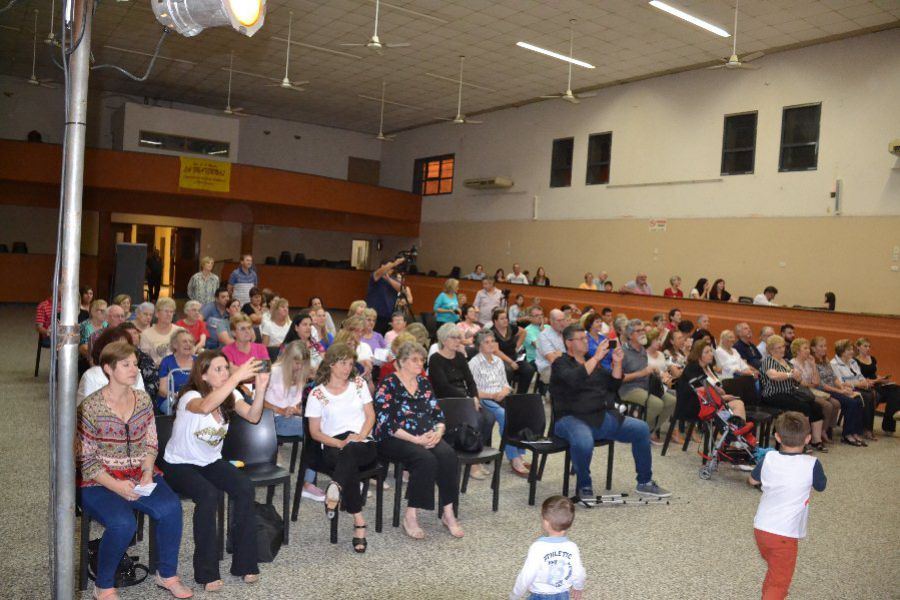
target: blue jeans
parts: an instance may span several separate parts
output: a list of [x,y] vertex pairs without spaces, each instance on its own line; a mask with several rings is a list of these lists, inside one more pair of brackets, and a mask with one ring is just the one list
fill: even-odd
[[636,479],[639,484],[646,483],[652,480],[652,461],[650,447],[650,430],[646,422],[626,416],[620,425],[617,413],[608,411],[600,427],[593,427],[575,416],[567,415],[557,421],[554,428],[554,433],[568,441],[571,448],[571,457],[577,480],[577,490],[592,488],[590,466],[595,440],[612,440],[631,444],[637,474]]
[[529,600],[570,600],[570,595],[568,591],[564,591],[552,594],[545,594],[531,593],[529,596]]
[[[493,400],[483,399],[479,401],[484,409],[485,408],[493,414],[495,418],[502,436],[504,431],[505,423],[505,409]],[[519,457],[525,454],[524,450],[507,445],[505,451],[507,458],[511,460]]]
[[140,497],[134,501],[128,501],[103,486],[83,487],[80,491],[82,508],[90,517],[103,525],[105,529],[99,548],[96,588],[114,588],[116,570],[136,531],[136,521],[133,511],[137,510],[146,514],[156,522],[155,532],[159,558],[158,573],[163,578],[176,576],[179,550],[182,532],[182,506],[178,497],[160,475],[153,478],[157,486],[149,497]]
[[[274,415],[276,434],[280,436],[304,436],[303,423],[302,417],[296,416],[287,417],[279,415]],[[304,481],[310,483],[314,483],[316,478],[316,472],[308,468],[304,475]]]

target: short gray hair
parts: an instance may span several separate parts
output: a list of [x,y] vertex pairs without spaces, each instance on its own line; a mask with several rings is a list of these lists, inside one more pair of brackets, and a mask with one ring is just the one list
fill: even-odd
[[400,345],[400,346],[397,350],[395,359],[398,365],[403,363],[414,355],[419,355],[424,361],[427,357],[427,352],[423,346],[415,342],[408,341]]
[[446,323],[437,330],[436,335],[439,347],[444,348],[447,339],[453,335],[457,335],[461,336],[461,332],[455,323]]
[[622,334],[625,328],[629,321],[626,317],[618,317],[614,320],[613,327],[617,334]]
[[627,321],[625,325],[625,338],[628,339],[634,333],[638,331],[642,331],[645,327],[643,321],[640,319],[632,319]]
[[135,308],[136,312],[151,312],[151,313],[155,312],[155,308],[156,308],[154,304],[150,302],[142,302]]
[[192,308],[198,308],[198,310],[202,306],[200,302],[195,300],[190,300],[185,303],[184,308],[184,312],[186,312]]
[[488,339],[492,339],[496,340],[496,336],[494,332],[488,329],[482,329],[476,334],[475,339],[475,346],[480,348],[481,344],[485,342]]

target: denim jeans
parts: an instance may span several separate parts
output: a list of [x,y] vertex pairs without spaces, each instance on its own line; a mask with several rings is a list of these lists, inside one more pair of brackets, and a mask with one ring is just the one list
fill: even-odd
[[545,594],[531,593],[529,596],[529,600],[570,600],[570,595],[568,591],[564,591],[552,594]]
[[[480,402],[483,408],[487,409],[493,414],[502,435],[504,431],[505,423],[505,409],[494,400],[482,399]],[[511,460],[519,457],[525,454],[524,450],[507,445],[505,451],[507,458]]]
[[160,475],[153,479],[157,486],[150,496],[128,501],[105,487],[95,486],[81,488],[81,507],[90,517],[103,525],[105,530],[99,547],[96,586],[103,589],[114,587],[116,570],[136,531],[136,521],[133,511],[137,510],[146,514],[156,522],[156,540],[159,558],[158,573],[163,579],[176,575],[179,550],[182,532],[182,503]]
[[[276,434],[280,436],[304,436],[303,423],[302,417],[296,416],[291,416],[287,417],[279,415],[274,415]],[[304,475],[304,481],[310,483],[314,483],[316,478],[316,472],[308,468]]]
[[595,440],[611,440],[631,444],[637,474],[636,479],[639,484],[646,483],[652,480],[652,462],[649,437],[651,433],[646,422],[626,416],[620,425],[616,412],[608,411],[600,427],[593,427],[577,417],[569,415],[563,417],[556,422],[554,429],[555,434],[567,440],[571,447],[571,457],[577,480],[577,490],[592,488],[590,466]]

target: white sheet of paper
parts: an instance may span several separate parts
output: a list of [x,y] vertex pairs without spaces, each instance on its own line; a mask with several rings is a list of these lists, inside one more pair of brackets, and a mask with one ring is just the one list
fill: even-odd
[[145,485],[138,485],[133,488],[134,493],[144,497],[147,497],[151,495],[157,485],[154,481],[150,483]]

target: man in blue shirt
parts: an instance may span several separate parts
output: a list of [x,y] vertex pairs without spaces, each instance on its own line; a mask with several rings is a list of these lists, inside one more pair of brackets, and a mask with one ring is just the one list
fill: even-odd
[[201,309],[201,315],[211,333],[207,340],[206,345],[206,349],[215,349],[219,347],[218,337],[212,334],[213,329],[215,329],[218,321],[228,320],[227,308],[231,297],[227,287],[220,287],[216,292],[215,301],[205,304]]
[[366,301],[367,306],[375,310],[377,314],[375,330],[384,335],[390,328],[390,320],[393,313],[398,295],[401,290],[401,283],[391,276],[395,268],[404,262],[405,258],[401,257],[394,260],[386,260],[374,271],[369,279]]
[[258,276],[253,266],[253,258],[251,254],[244,254],[238,267],[231,274],[228,280],[227,287],[232,297],[239,299],[242,306],[250,302],[249,290],[255,287],[259,287],[258,280]]

